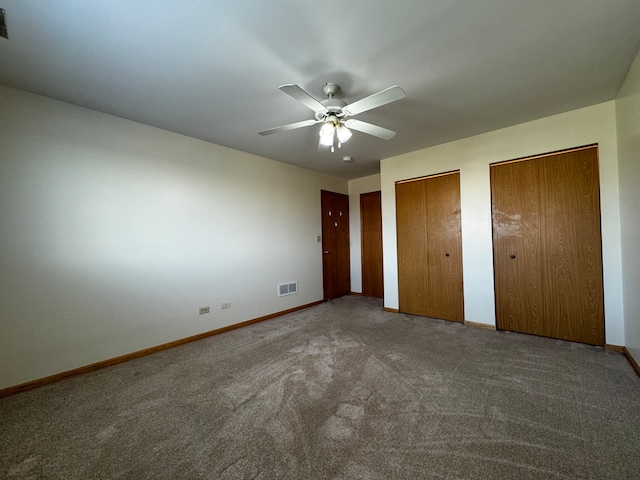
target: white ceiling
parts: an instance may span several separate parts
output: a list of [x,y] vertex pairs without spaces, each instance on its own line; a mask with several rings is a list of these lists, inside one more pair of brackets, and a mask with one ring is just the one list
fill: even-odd
[[[61,100],[237,149],[344,178],[354,178],[379,172],[379,160],[445,142],[613,99],[640,47],[640,0],[321,0],[0,0],[0,7],[6,10],[9,40],[0,38],[0,82]],[[317,151],[319,125],[263,137],[257,131],[314,117],[313,112],[277,89],[281,84],[296,83],[320,100],[324,82],[338,82],[347,103],[399,84],[408,95],[402,100],[362,114],[358,118],[396,131],[398,135],[387,141],[356,132],[349,142],[334,153]],[[354,157],[350,165],[340,161],[345,154]]]

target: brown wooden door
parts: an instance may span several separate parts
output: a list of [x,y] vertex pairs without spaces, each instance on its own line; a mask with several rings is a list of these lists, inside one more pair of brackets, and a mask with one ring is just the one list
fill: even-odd
[[324,298],[328,300],[342,296],[350,293],[350,256],[349,233],[349,199],[346,195],[325,191],[321,191],[323,265],[323,278]]
[[552,337],[599,345],[604,345],[604,315],[598,169],[597,147],[546,157],[540,160],[541,205],[544,212],[544,219],[542,240],[543,246],[543,284],[545,315],[548,320],[548,331]]
[[399,290],[400,311],[461,322],[464,321],[461,232],[459,171],[436,176],[396,183],[396,192]]
[[383,265],[382,230],[381,191],[360,194],[361,234],[362,283],[363,295],[372,297],[383,298]]
[[429,307],[427,299],[428,282],[427,271],[427,255],[426,206],[426,181],[416,181],[396,183],[396,210],[397,232],[398,265],[399,308],[400,312],[429,316]]
[[598,345],[604,345],[604,316],[598,174],[597,147],[590,147],[528,160],[491,166],[491,178],[497,327],[503,329]]
[[541,332],[546,333],[546,326],[542,323],[543,311],[541,262],[540,203],[538,188],[538,168],[536,162],[515,162],[490,168],[493,208],[493,229],[495,292],[498,317],[498,328],[526,333]]
[[452,173],[427,179],[427,199],[426,212],[427,234],[428,298],[430,316],[460,322],[464,322],[463,303],[462,260],[459,173]]

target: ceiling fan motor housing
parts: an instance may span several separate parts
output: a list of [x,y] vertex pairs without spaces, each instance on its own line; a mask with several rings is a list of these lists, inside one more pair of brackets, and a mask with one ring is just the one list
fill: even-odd
[[320,120],[325,119],[330,116],[342,117],[344,115],[342,109],[347,104],[343,100],[334,98],[330,98],[320,102],[328,110],[325,112],[318,112],[316,115],[316,119]]
[[339,85],[332,83],[326,83],[323,87],[323,91],[328,97],[328,98],[320,102],[327,110],[326,112],[320,112],[316,114],[316,120],[329,120],[332,115],[339,117],[343,117],[343,113],[342,109],[348,104],[344,100],[333,97],[340,89]]

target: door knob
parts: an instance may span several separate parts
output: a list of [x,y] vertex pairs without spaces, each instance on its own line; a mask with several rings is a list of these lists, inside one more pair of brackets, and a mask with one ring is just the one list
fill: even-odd
[[445,256],[448,257],[451,255],[448,253],[446,253]]
[[517,257],[514,255],[510,255],[511,260],[512,259],[515,259]]
[[329,254],[329,251],[324,250],[326,251],[322,252],[325,254]]

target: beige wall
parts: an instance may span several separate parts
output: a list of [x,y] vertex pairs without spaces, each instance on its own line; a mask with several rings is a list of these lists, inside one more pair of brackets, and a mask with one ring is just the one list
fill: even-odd
[[639,52],[618,95],[616,102],[616,111],[618,142],[622,247],[624,296],[625,330],[626,347],[640,365],[640,198],[640,52]]
[[[316,236],[321,234],[320,191],[324,189],[347,194],[348,182],[0,85],[0,389],[81,366],[322,299],[322,253]],[[277,282],[298,280],[299,294],[276,298]],[[197,315],[200,306],[211,306],[211,314]],[[231,302],[231,309],[220,310],[221,302]]]
[[598,143],[599,149],[606,327],[606,343],[624,346],[624,324],[623,320],[617,151],[615,105],[614,101],[522,124],[384,160],[381,165],[385,286],[385,307],[398,308],[397,256],[395,204],[395,181],[453,170],[460,170],[465,312],[466,320],[495,326],[495,307],[494,296],[489,165],[496,162],[584,145]]
[[349,199],[350,229],[350,250],[351,272],[351,291],[355,293],[362,293],[362,275],[361,252],[361,235],[360,212],[360,194],[367,193],[380,190],[380,174],[376,174],[348,181]]

